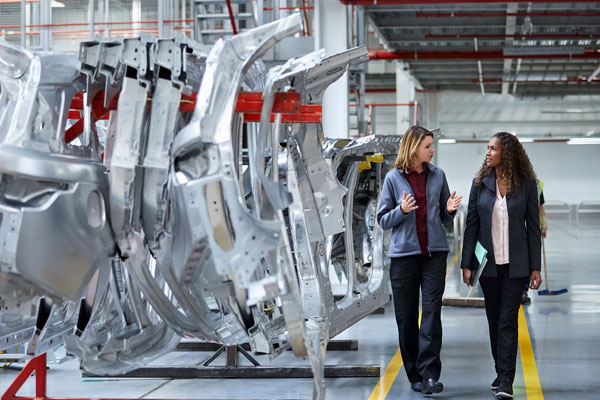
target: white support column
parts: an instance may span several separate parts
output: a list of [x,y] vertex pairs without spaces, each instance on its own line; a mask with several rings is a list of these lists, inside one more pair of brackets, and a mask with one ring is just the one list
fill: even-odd
[[[505,43],[505,47],[513,47],[514,40],[513,36],[516,31],[516,16],[507,16],[506,19],[506,23],[505,32],[506,36]],[[503,81],[502,86],[502,94],[504,95],[508,94],[509,88],[509,81],[512,77],[510,75],[512,63],[512,59],[505,59],[503,66],[503,73],[502,77]],[[519,4],[515,3],[507,4],[507,14],[515,14],[518,10]],[[514,80],[518,79],[515,75]]]
[[[348,49],[347,40],[347,26],[346,7],[337,1],[325,0],[315,0],[315,7],[314,27],[315,35],[315,50],[324,48],[328,56]],[[345,73],[340,79],[328,87],[323,98],[323,127],[325,136],[333,138],[348,138],[348,77]]]
[[[25,25],[31,25],[32,23],[32,3],[26,3],[25,10]],[[24,47],[30,48],[32,45],[33,40],[31,35],[26,35],[26,46]]]
[[110,0],[104,0],[104,14],[105,30],[104,28],[105,34],[105,36],[108,40],[110,37],[110,25],[107,23],[110,22]]
[[140,29],[142,25],[138,22],[142,20],[141,15],[142,15],[141,6],[141,0],[133,0],[132,3],[132,20],[134,21],[138,21],[132,23],[132,27],[135,33],[133,34],[137,35],[141,32],[135,32],[135,31]]
[[[423,115],[419,117],[419,125],[431,130],[440,128],[439,107],[439,99],[440,97],[438,93],[427,93],[415,96],[422,105]],[[435,153],[432,161],[434,165],[438,165],[438,155],[440,151],[439,142],[440,137],[436,134],[434,137],[434,143]],[[442,130],[441,134],[446,134]]]
[[89,36],[89,40],[93,40],[95,36],[95,5],[94,0],[88,0],[88,24]]
[[440,128],[439,107],[439,99],[440,97],[438,93],[434,92],[430,93],[425,93],[417,96],[418,103],[422,105],[421,109],[422,113],[419,117],[419,125],[420,125],[428,129],[435,129]]
[[[415,85],[412,77],[404,70],[404,66],[402,62],[395,62],[396,76],[396,102],[399,104],[405,104],[414,102],[415,98]],[[414,118],[414,107],[403,106],[397,106],[396,115],[396,133],[402,136],[410,126],[415,123]]]
[[52,28],[47,25],[52,25],[52,21],[51,0],[40,0],[40,20],[41,24],[46,26],[41,28],[41,47],[43,51],[50,51],[51,47],[52,32]]
[[21,0],[21,20],[20,43],[22,47],[26,47],[26,2],[25,0]]
[[165,9],[164,11],[165,1],[163,0],[158,0],[158,37],[163,39],[164,35],[164,19],[165,19],[164,15]]
[[174,36],[173,23],[171,22],[165,22],[165,20],[169,21],[174,19],[173,8],[173,2],[170,0],[158,0],[158,16],[159,38],[169,38]]
[[255,17],[257,26],[261,26],[265,23],[264,18],[264,0],[257,0],[256,4],[255,13],[256,13]]

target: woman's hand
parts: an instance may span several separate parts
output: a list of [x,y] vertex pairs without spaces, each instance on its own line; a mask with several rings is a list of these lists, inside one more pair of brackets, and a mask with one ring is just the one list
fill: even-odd
[[447,202],[447,212],[451,214],[455,212],[460,204],[463,197],[464,196],[462,196],[455,198],[454,196],[456,195],[456,191],[453,191]]
[[534,270],[531,272],[530,281],[530,289],[534,289],[532,290],[538,289],[541,285],[542,281],[541,276],[541,274],[539,270]]
[[468,287],[471,286],[471,270],[468,268],[464,268],[462,269],[463,281]]
[[409,193],[408,196],[403,190],[403,195],[401,205],[401,211],[405,214],[407,214],[412,211],[417,209],[416,202],[412,194]]

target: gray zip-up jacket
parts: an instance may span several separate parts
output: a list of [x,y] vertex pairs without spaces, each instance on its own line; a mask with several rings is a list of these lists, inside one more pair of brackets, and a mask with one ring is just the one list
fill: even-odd
[[[396,168],[388,172],[384,182],[379,206],[377,214],[377,222],[383,230],[392,229],[392,235],[388,252],[388,256],[394,258],[421,254],[417,233],[415,211],[405,214],[401,211],[402,193],[415,195],[413,190],[403,171]],[[426,186],[427,208],[427,228],[428,244],[427,248],[428,252],[441,251],[449,251],[446,235],[442,225],[452,222],[454,215],[447,212],[446,205],[450,193],[447,181],[443,170],[427,162],[428,174]]]

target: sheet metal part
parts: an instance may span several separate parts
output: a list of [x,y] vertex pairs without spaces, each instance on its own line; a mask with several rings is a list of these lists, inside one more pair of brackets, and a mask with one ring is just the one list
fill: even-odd
[[106,216],[105,207],[108,197],[108,183],[97,150],[98,142],[91,138],[85,143],[69,144],[64,141],[65,129],[70,103],[75,94],[85,88],[85,80],[76,55],[49,53],[35,54],[5,42],[0,45],[0,101],[2,112],[0,119],[0,240],[3,245],[0,254],[0,273],[4,282],[11,283],[3,288],[12,290],[1,294],[9,306],[0,311],[3,335],[15,345],[18,338],[29,344],[28,353],[34,355],[62,343],[62,338],[74,328],[78,304],[101,264],[115,252],[112,230]]
[[[260,59],[277,42],[302,30],[299,14],[239,33],[208,48],[181,35],[171,38],[142,37],[110,40],[100,38],[82,43],[79,54],[35,53],[0,41],[0,287],[0,337],[7,346],[28,342],[28,354],[38,354],[63,343],[82,360],[83,369],[94,374],[123,374],[175,348],[182,335],[227,345],[250,344],[251,351],[275,357],[288,348],[309,358],[315,382],[314,398],[325,399],[325,353],[328,340],[388,301],[389,268],[384,251],[386,237],[373,218],[382,181],[399,143],[400,137],[369,137],[356,140],[330,140],[320,123],[291,123],[276,111],[298,105],[277,103],[278,93],[298,96],[301,105],[320,106],[324,91],[353,65],[368,60],[367,49],[358,48],[328,57],[320,50],[267,69]],[[241,91],[262,92],[260,122],[244,122],[244,114],[235,111]],[[69,119],[72,98],[84,99],[80,123]],[[74,123],[85,124],[80,134],[65,140],[65,129]],[[196,95],[194,112],[181,111],[188,102],[192,93]],[[344,299],[335,301],[341,283]]]

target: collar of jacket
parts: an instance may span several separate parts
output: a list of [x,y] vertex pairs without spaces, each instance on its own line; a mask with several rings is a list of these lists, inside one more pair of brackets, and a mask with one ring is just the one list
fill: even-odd
[[[496,175],[495,168],[493,168],[489,176],[484,177],[482,180],[483,184],[490,190],[495,194],[496,192]],[[524,179],[520,178],[519,177],[518,184],[518,189],[522,184]],[[506,194],[510,197],[512,195]]]
[[[428,173],[431,173],[438,169],[436,166],[430,163],[425,163],[427,167]],[[398,168],[399,171],[403,174],[407,174],[409,173],[405,170]]]
[[492,168],[491,174],[483,178],[482,181],[485,186],[495,194],[496,192],[496,175],[495,168]]

